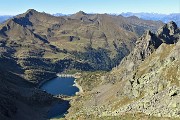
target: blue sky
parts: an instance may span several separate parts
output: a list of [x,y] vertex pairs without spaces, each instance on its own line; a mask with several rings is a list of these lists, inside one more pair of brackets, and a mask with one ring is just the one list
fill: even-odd
[[36,9],[37,11],[49,13],[59,13],[70,14],[75,13],[81,10],[88,13],[112,13],[133,12],[146,12],[163,13],[167,14],[172,13],[180,13],[180,0],[1,0],[0,5],[0,15],[13,15],[23,13],[29,9]]

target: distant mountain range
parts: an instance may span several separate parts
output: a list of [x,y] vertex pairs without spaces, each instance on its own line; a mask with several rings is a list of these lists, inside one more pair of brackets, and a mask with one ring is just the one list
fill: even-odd
[[4,16],[0,16],[0,23],[1,23],[7,20],[8,19],[14,17],[10,15],[2,15]]
[[121,15],[125,17],[136,16],[139,18],[147,20],[153,20],[158,21],[159,20],[165,23],[167,23],[171,21],[177,22],[176,23],[179,27],[180,25],[180,13],[176,13],[168,14],[169,15],[165,14],[151,13],[142,13],[144,12],[140,13],[136,13],[128,12],[126,13],[122,13]]
[[69,14],[57,13],[55,14],[51,14],[54,16],[67,16]]

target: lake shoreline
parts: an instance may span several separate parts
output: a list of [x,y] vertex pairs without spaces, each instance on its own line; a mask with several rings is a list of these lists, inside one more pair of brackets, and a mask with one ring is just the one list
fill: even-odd
[[75,96],[76,95],[83,93],[83,91],[82,87],[78,84],[77,79],[75,79],[74,82],[73,86],[76,86],[79,90],[80,91],[76,92]]

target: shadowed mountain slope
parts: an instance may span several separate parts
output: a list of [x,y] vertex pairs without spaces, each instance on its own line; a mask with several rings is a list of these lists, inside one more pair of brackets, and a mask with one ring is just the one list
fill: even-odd
[[0,97],[0,116],[2,120],[18,120],[23,119],[30,120],[32,119],[45,120],[47,119],[47,113],[50,108],[51,104],[56,101],[60,101],[62,100],[57,100],[51,95],[36,88],[35,90],[35,85],[20,77],[13,73],[14,72],[6,71],[0,64],[0,92],[1,90]]

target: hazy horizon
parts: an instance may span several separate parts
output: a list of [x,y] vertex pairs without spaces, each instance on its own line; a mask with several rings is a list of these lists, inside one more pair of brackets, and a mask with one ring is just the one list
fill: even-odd
[[180,1],[178,0],[165,0],[161,1],[151,0],[152,1],[136,0],[137,1],[131,0],[120,1],[114,0],[109,0],[105,1],[101,0],[96,1],[96,0],[87,1],[81,0],[75,0],[77,1],[71,0],[67,1],[61,0],[45,0],[47,1],[41,0],[36,1],[38,0],[25,1],[25,0],[20,2],[17,0],[9,0],[5,1],[2,1],[0,5],[1,9],[0,11],[0,15],[15,15],[23,13],[29,9],[34,9],[40,12],[45,12],[51,14],[61,13],[64,14],[72,14],[77,12],[81,10],[87,13],[96,13],[121,14],[122,12],[127,13],[127,12],[138,13],[144,12],[145,13],[154,13],[163,14],[180,13]]
[[[119,15],[125,13],[126,14],[127,13],[140,14],[138,13],[152,14],[166,15],[175,14],[180,14],[180,13],[175,13],[177,12],[171,13],[167,13],[169,14],[162,13],[148,12],[128,12],[114,13],[104,13],[92,12],[88,12],[82,11],[88,14],[114,14]],[[78,12],[83,10],[81,10],[77,11],[73,13],[67,13],[67,14],[60,12],[53,13],[49,13],[45,11],[39,11],[35,9],[33,9],[39,12],[44,12],[48,14],[55,15],[53,14],[58,14],[69,15],[77,13]],[[20,12],[22,13],[14,14],[0,14],[0,16],[14,16],[24,13],[29,10],[33,8],[30,8],[25,11]]]

